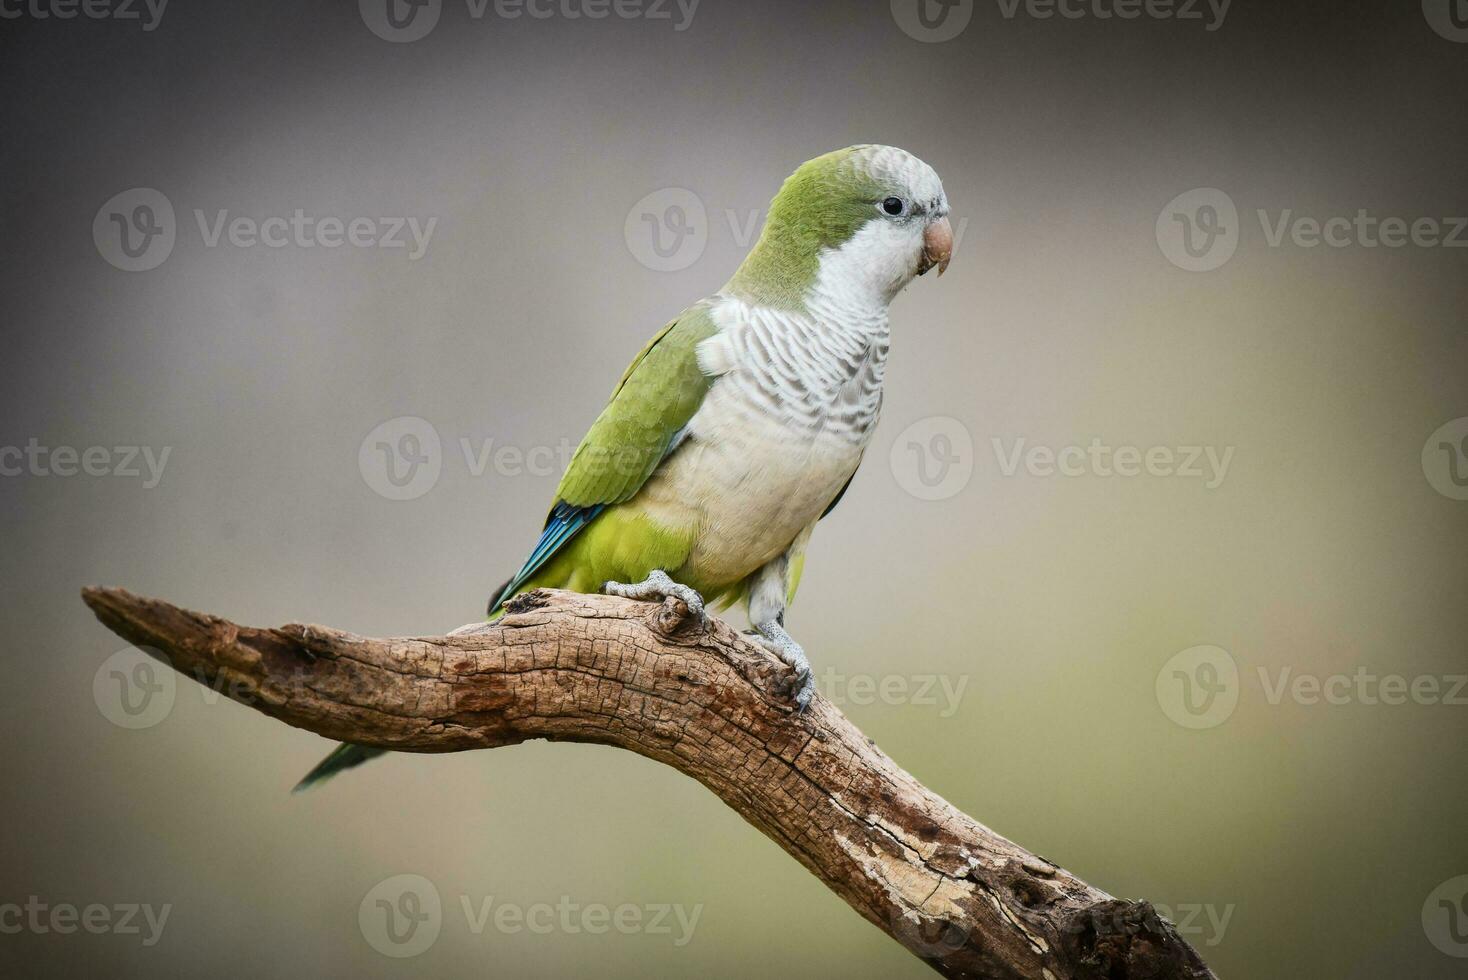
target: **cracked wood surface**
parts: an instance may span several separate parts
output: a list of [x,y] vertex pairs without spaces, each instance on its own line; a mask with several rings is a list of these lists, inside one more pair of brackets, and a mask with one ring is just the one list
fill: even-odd
[[515,599],[503,620],[438,637],[372,639],[320,626],[247,627],[116,589],[86,589],[82,597],[104,625],[181,672],[281,721],[327,737],[399,751],[444,752],[509,745],[536,738],[593,742],[625,748],[673,767],[709,788],[869,920],[945,976],[1034,980],[1203,980],[1214,977],[1191,947],[1146,903],[1117,900],[1004,838],[961,812],[898,767],[821,695],[799,716],[781,693],[788,669],[716,618],[702,624],[676,599],[657,605],[609,597],[540,590]]

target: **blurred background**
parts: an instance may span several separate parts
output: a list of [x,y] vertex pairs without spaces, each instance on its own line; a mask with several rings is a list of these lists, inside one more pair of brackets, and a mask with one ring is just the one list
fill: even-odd
[[[884,421],[851,490],[816,535],[791,623],[827,693],[892,757],[961,809],[1113,894],[1157,902],[1223,977],[1458,978],[1468,955],[1468,608],[1468,185],[1464,181],[1468,6],[1461,0],[1136,5],[1119,2],[653,2],[177,2],[161,6],[4,0],[0,28],[3,353],[0,359],[0,601],[10,676],[0,697],[6,827],[0,846],[0,972],[10,975],[702,976],[924,977],[929,972],[692,780],[621,750],[545,743],[453,756],[390,756],[304,796],[288,790],[331,746],[162,669],[152,675],[78,600],[84,584],[118,585],[259,626],[308,620],[375,635],[440,633],[473,619],[532,544],[568,453],[647,336],[734,271],[782,178],[808,157],[859,141],[901,144],[943,176],[960,242],[947,277],[917,281],[895,304]],[[411,943],[372,924],[382,895],[429,925]],[[598,934],[592,908],[639,910]]]

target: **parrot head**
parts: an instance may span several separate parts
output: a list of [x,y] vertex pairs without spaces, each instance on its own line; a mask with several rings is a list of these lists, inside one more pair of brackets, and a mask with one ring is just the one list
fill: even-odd
[[830,298],[888,303],[914,278],[936,268],[940,277],[950,263],[954,245],[948,202],[940,179],[930,166],[904,149],[879,145],[857,145],[820,156],[802,165],[786,181],[772,202],[762,235],[728,287],[759,301],[802,306],[818,291]]

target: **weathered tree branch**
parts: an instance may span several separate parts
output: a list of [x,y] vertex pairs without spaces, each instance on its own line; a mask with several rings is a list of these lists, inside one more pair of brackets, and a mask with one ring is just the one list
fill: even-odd
[[87,589],[83,597],[105,626],[180,670],[277,719],[331,738],[402,751],[443,752],[511,745],[534,738],[601,743],[624,748],[669,765],[704,784],[868,919],[946,976],[1034,980],[1203,980],[1215,976],[1151,905],[1114,899],[969,818],[899,768],[820,695],[806,713],[795,715],[779,692],[788,670],[722,622],[699,623],[676,599],[657,606],[615,598],[543,591],[519,597],[501,621],[441,637],[374,639],[316,626],[250,628],[119,590]]

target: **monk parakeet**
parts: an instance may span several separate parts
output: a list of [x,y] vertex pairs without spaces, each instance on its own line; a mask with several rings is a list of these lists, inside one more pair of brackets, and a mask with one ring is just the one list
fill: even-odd
[[[745,602],[754,636],[791,668],[791,697],[804,710],[814,691],[809,660],[785,627],[785,612],[799,584],[805,548],[818,521],[836,506],[853,478],[878,421],[889,342],[889,303],[917,275],[948,268],[953,246],[948,201],[935,170],[912,154],[891,146],[858,145],[823,155],[797,168],[773,200],[760,238],[723,290],[693,305],[660,330],[635,358],[567,466],[541,536],[518,572],[490,596],[489,616],[497,617],[510,597],[540,587],[603,592],[646,601],[677,595],[699,616],[707,603]],[[301,789],[383,751],[343,744],[300,783]]]

